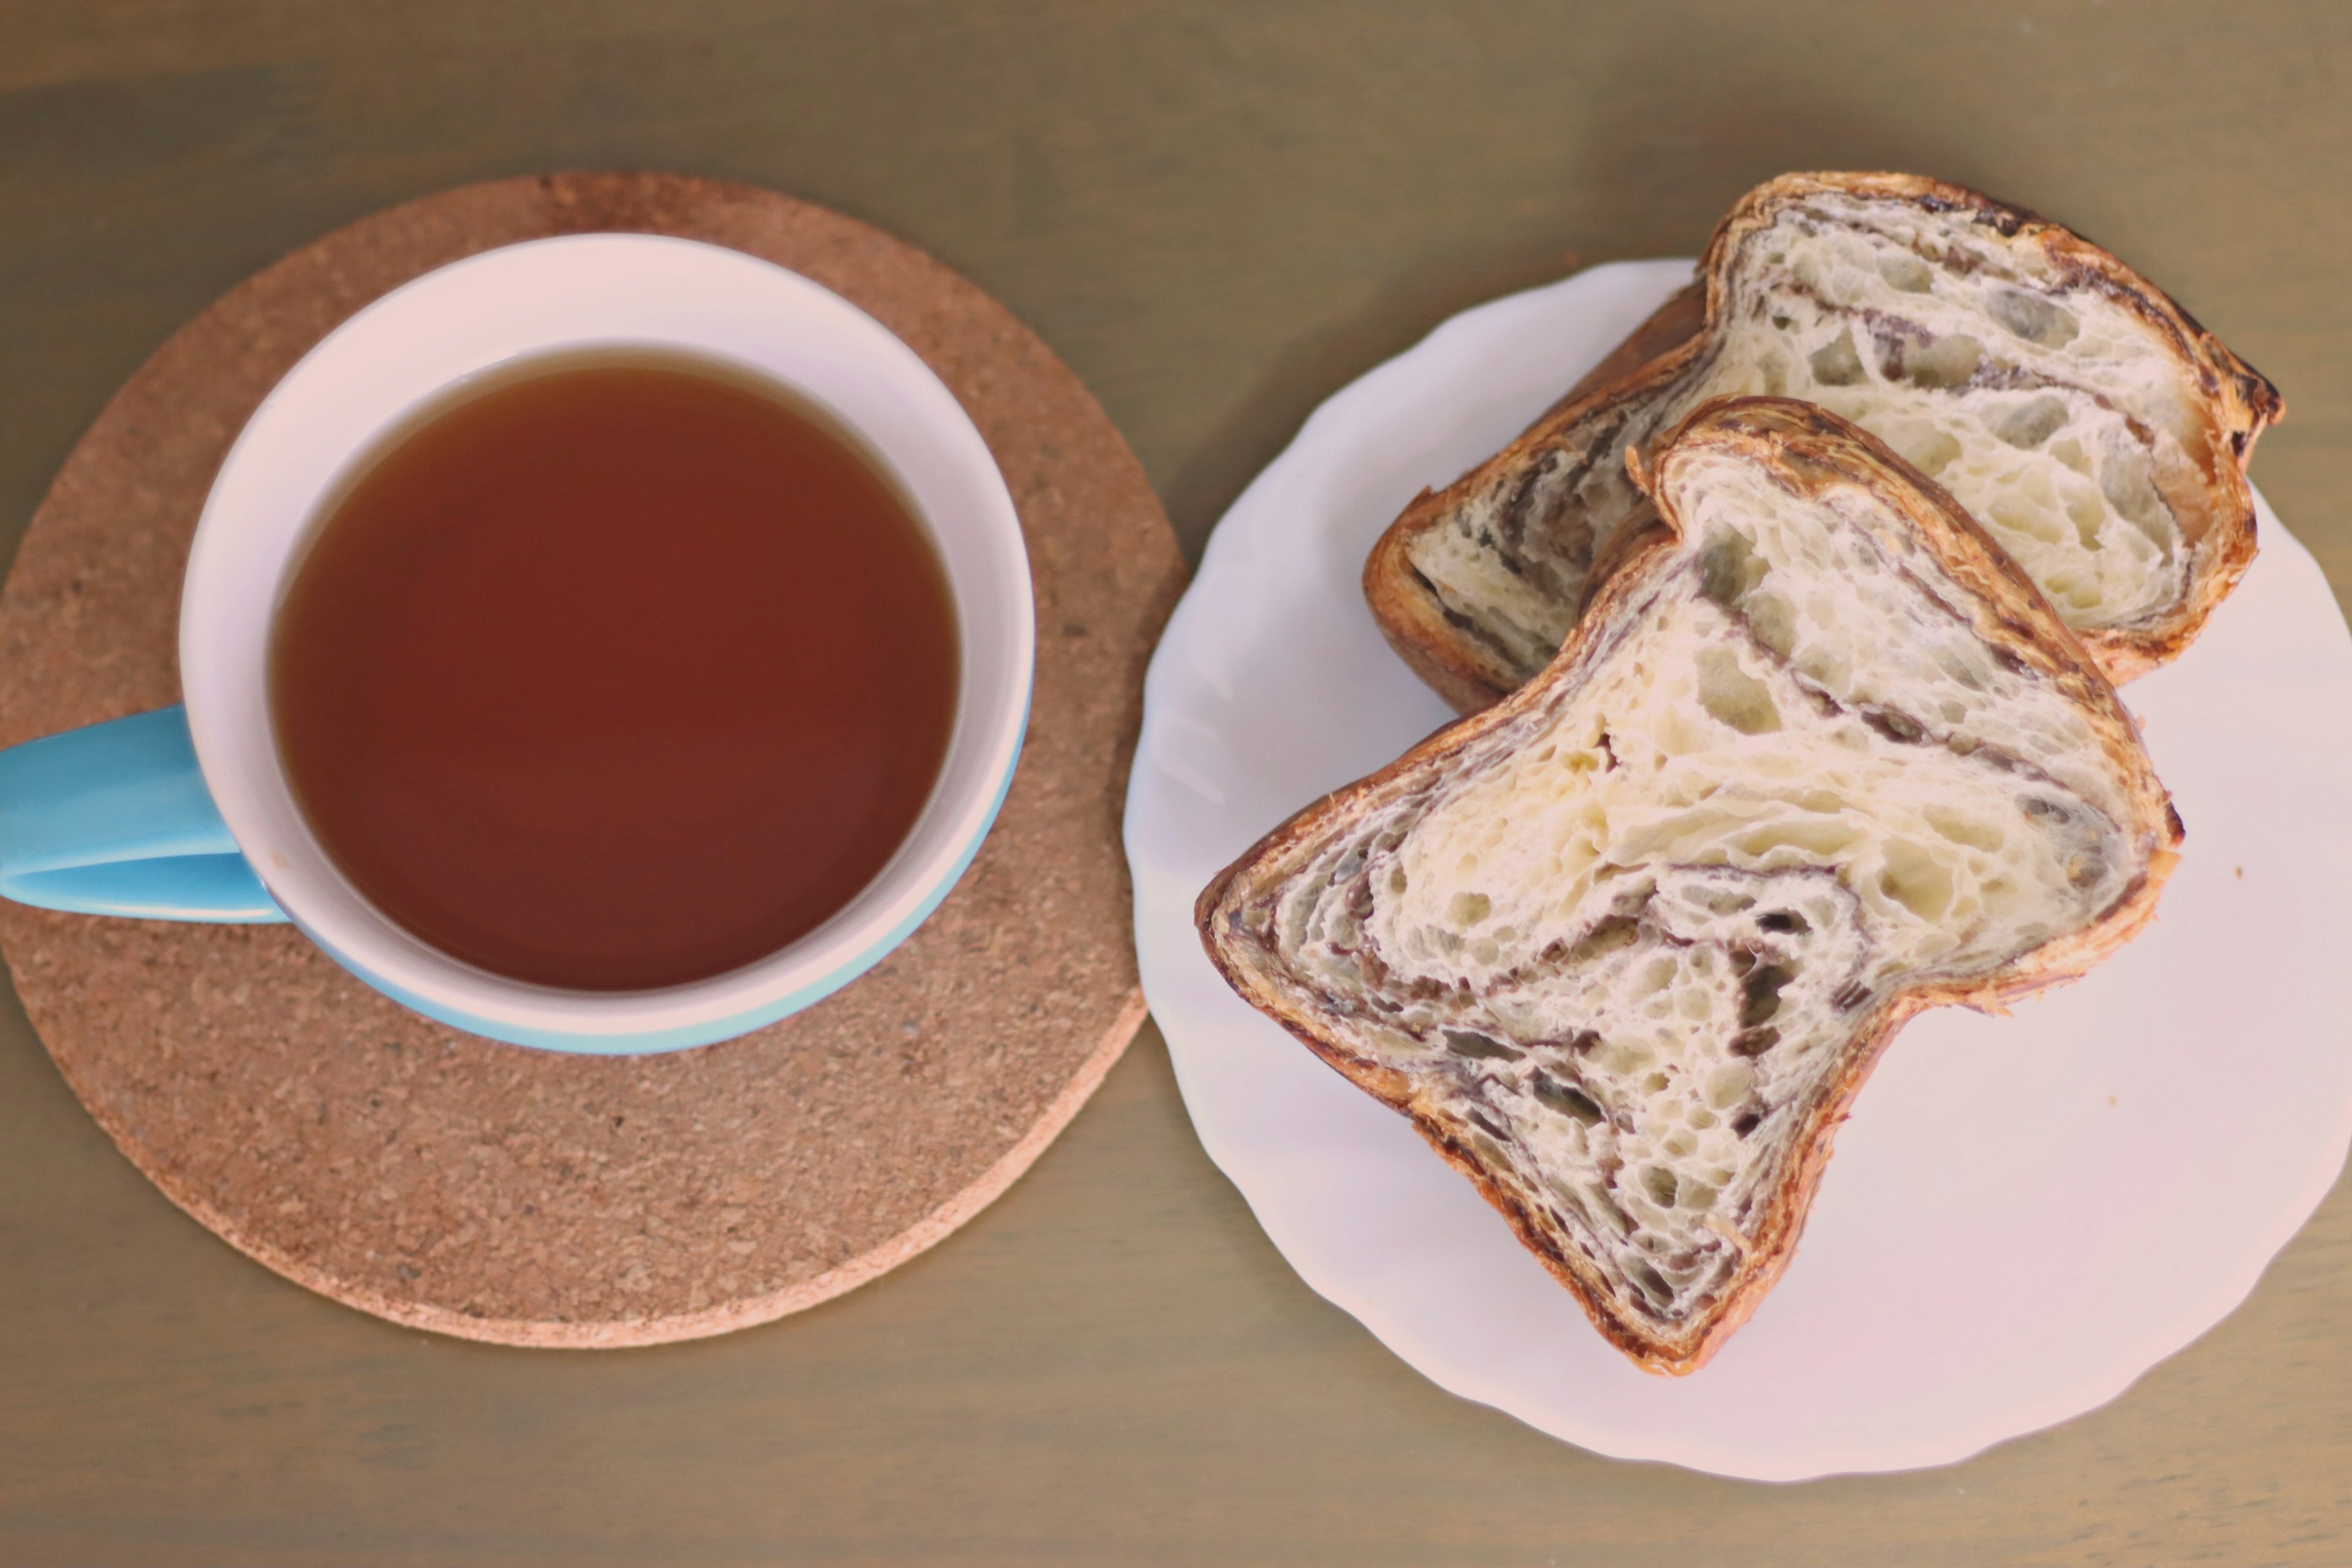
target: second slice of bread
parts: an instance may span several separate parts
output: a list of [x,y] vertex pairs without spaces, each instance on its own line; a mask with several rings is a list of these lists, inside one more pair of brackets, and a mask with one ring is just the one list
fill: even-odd
[[1645,451],[1702,402],[1730,395],[1790,395],[1819,404],[1872,431],[1949,491],[2021,563],[2113,680],[2123,681],[2178,654],[2241,576],[2254,552],[2252,503],[2242,472],[2256,436],[2284,412],[2277,392],[2146,279],[2071,231],[1966,189],[1907,174],[1789,174],[1751,191],[1726,217],[1707,247],[1699,287],[1675,300],[1508,448],[1441,492],[1421,496],[1385,533],[1367,562],[1363,587],[1385,635],[1413,668],[1463,711],[1489,702],[1540,669],[1574,619],[1598,555],[1636,516],[1642,499],[1624,476],[1623,451]]

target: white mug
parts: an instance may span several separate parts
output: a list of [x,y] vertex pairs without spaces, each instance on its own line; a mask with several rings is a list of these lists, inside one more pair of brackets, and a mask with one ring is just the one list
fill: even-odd
[[[1014,507],[984,442],[951,394],[906,344],[857,308],[803,277],[739,252],[672,237],[609,234],[545,239],[494,250],[430,272],[370,305],[323,340],[268,395],[216,476],[194,536],[181,605],[180,658],[184,706],[95,726],[0,752],[0,893],[25,902],[104,914],[218,921],[288,920],[362,980],[433,1018],[495,1039],[569,1051],[618,1053],[675,1049],[738,1036],[808,1005],[856,977],[916,930],[968,868],[1008,790],[1025,726],[1034,661],[1034,609],[1025,551]],[[635,347],[687,353],[764,379],[829,413],[887,468],[943,563],[959,625],[960,689],[948,749],[929,798],[896,852],[865,889],[816,929],[764,959],[711,979],[641,992],[573,992],[503,977],[435,950],[380,912],[336,868],[299,812],[283,771],[266,692],[269,631],[292,569],[324,509],[391,432],[472,377],[587,349]]]

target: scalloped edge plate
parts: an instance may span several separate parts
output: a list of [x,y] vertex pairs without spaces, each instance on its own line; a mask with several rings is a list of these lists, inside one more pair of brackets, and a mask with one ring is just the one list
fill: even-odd
[[2258,499],[2263,553],[2189,655],[2124,689],[2189,830],[2152,931],[2084,979],[1991,1018],[1948,1008],[1915,1020],[1886,1055],[1844,1128],[1792,1268],[1745,1328],[1696,1375],[1667,1380],[1633,1370],[1477,1195],[1409,1127],[1233,995],[1204,959],[1191,920],[1194,895],[1217,870],[1295,808],[1386,763],[1451,716],[1382,644],[1357,586],[1370,543],[1420,488],[1443,485],[1506,443],[1692,274],[1686,260],[1613,264],[1467,310],[1328,399],[1226,513],[1152,660],[1126,818],[1142,978],[1200,1139],[1299,1275],[1436,1384],[1597,1453],[1769,1481],[1941,1465],[2100,1406],[2233,1310],[2330,1189],[2352,1139],[2352,1052],[2333,977],[2352,944],[2352,904],[2338,892],[2352,837],[2352,639],[2319,567]]

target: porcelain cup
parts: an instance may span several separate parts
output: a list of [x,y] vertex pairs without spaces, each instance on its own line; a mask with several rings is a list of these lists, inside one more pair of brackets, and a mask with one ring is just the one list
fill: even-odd
[[[917,929],[963,874],[1003,802],[1025,726],[1034,654],[1031,582],[1015,509],[982,438],[948,389],[905,343],[855,306],[807,279],[741,253],[686,240],[635,235],[587,235],[530,242],[488,252],[426,274],[369,306],[323,340],[269,394],[236,442],[207,496],[186,568],[178,635],[184,704],[30,742],[0,753],[0,894],[26,903],[101,915],[216,921],[289,921],[356,976],[419,1012],[469,1032],[522,1045],[574,1052],[625,1053],[683,1048],[742,1034],[810,1005],[856,977]],[[269,627],[302,546],[331,500],[405,421],[478,375],[508,373],[534,357],[633,346],[698,355],[769,381],[830,413],[887,468],[940,552],[959,620],[961,683],[948,751],[930,798],[891,860],[861,892],[814,931],[761,961],[709,980],[640,993],[572,992],[507,979],[436,951],[378,911],[340,873],[304,820],[281,769],[266,689]]]

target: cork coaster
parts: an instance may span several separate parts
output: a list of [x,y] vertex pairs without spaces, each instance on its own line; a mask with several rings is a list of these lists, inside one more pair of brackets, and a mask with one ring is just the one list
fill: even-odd
[[933,918],[878,967],[819,1005],[741,1039],[670,1055],[612,1058],[541,1054],[457,1033],[407,1011],[352,978],[288,927],[206,927],[63,915],[0,902],[0,936],[23,1005],[72,1089],[127,1155],[168,1197],[239,1249],[305,1287],[400,1323],[474,1339],[532,1346],[625,1347],[719,1333],[780,1317],[854,1289],[939,1241],[1010,1185],[1090,1095],[1141,1022],[1118,822],[1147,657],[1184,577],[1174,539],[1132,453],[1072,373],[999,304],[932,259],[870,227],[779,194],[680,176],[581,174],[500,181],[412,202],[336,232],[250,279],[179,331],[126,384],[69,457],[26,534],[0,602],[0,745],[174,702],[177,589],[192,532],[215,468],[263,394],[322,335],[365,303],[424,271],[496,245],[600,229],[659,233],[722,244],[795,268],[857,303],[913,346],[962,401],[992,450],[1021,512],[1034,580],[1039,630],[1034,713],[1011,795],[974,865]]

